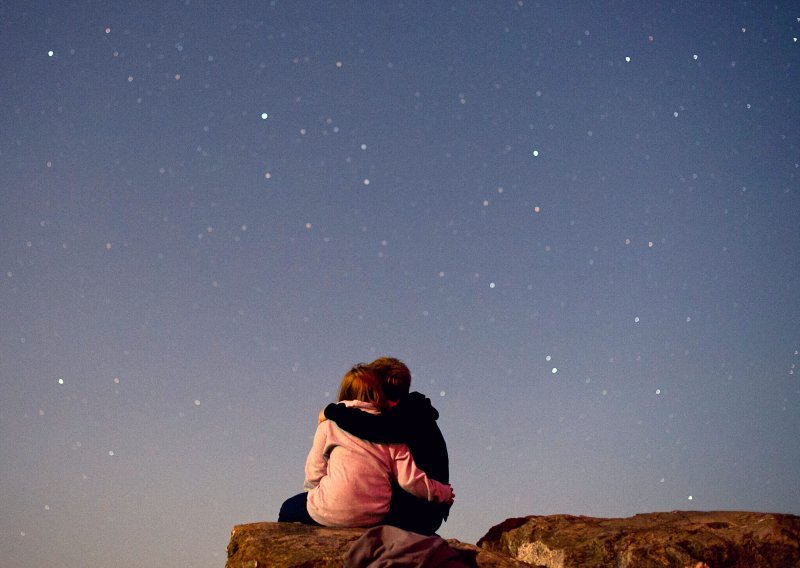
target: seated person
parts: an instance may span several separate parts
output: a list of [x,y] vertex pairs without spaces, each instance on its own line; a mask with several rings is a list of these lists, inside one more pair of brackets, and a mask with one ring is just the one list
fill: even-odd
[[[410,393],[411,376],[408,367],[397,359],[383,356],[369,364],[369,368],[378,376],[389,408],[380,414],[364,412],[357,407],[340,404],[329,404],[323,411],[324,417],[335,422],[343,430],[370,442],[387,444],[402,443],[407,445],[418,467],[432,479],[442,483],[449,483],[449,469],[446,443],[436,422],[439,415],[428,398],[417,392]],[[426,535],[434,534],[448,516],[452,502],[443,504],[418,498],[394,483],[390,510],[383,523]]]
[[[311,450],[306,461],[304,487],[306,491],[286,500],[282,506],[278,518],[278,522],[299,522],[335,527],[366,527],[381,524],[390,510],[394,485],[422,500],[452,503],[454,497],[451,486],[431,479],[419,469],[406,445],[374,443],[357,437],[342,430],[332,421],[323,421],[318,425]],[[376,414],[385,404],[382,388],[375,374],[366,365],[356,365],[343,378],[338,398],[346,407],[352,407],[369,414]]]

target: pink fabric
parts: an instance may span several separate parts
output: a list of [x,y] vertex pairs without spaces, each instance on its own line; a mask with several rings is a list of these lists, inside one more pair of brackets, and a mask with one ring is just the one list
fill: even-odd
[[[431,479],[417,467],[406,444],[377,444],[360,439],[340,429],[334,422],[325,420],[318,427],[305,466],[305,487],[309,492],[307,503],[308,512],[315,521],[325,526],[350,527],[364,527],[379,524],[389,510],[391,495],[391,483],[394,479],[405,490],[425,500],[443,502],[448,500],[451,494],[450,486]],[[347,406],[354,406],[369,412],[378,413],[373,405],[357,401],[346,401]]]

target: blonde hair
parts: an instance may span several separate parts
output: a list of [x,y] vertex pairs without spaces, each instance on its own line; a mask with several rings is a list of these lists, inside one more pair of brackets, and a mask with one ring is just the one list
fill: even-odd
[[379,407],[384,406],[384,400],[383,391],[376,375],[366,364],[356,364],[343,377],[338,396],[338,401],[351,400],[356,400],[374,404]]

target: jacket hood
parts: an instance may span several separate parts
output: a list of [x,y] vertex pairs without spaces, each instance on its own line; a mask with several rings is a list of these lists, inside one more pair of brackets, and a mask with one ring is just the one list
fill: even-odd
[[372,403],[356,400],[348,400],[346,401],[340,401],[340,403],[348,407],[356,408],[363,411],[373,414],[379,414],[380,410]]

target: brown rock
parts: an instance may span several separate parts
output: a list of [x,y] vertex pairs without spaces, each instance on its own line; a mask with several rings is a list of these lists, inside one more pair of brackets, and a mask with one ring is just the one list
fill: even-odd
[[[262,522],[234,526],[228,548],[228,559],[225,568],[346,568],[343,556],[355,540],[361,536],[365,529],[316,527],[291,523]],[[461,552],[462,561],[476,568],[529,568],[529,565],[475,546],[450,539],[447,544]]]
[[583,568],[606,567],[629,568],[800,568],[800,517],[792,515],[742,512],[674,512],[636,515],[629,518],[597,518],[565,515],[537,516],[509,519],[491,529],[477,544],[484,549],[507,555],[522,561],[552,568]]

